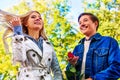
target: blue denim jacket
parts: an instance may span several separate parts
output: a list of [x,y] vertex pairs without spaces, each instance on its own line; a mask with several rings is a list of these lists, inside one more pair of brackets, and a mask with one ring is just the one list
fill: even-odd
[[[117,80],[120,76],[120,52],[118,44],[116,40],[110,37],[104,36],[102,36],[98,33],[95,34],[95,35],[91,37],[91,41],[88,52],[87,52],[85,68],[85,78],[89,78],[90,77],[94,80]],[[79,56],[79,60],[78,60],[76,65],[75,67],[78,72],[82,71],[81,70],[82,61],[84,49],[84,42],[85,38],[84,38],[82,39],[81,39],[79,43],[75,48],[73,52],[73,53],[75,56]],[[66,68],[67,71],[69,71],[71,65],[69,62]],[[74,80],[73,77],[75,76],[68,77],[68,74],[67,76],[68,80]],[[79,77],[80,76],[76,76],[77,80],[80,80]]]

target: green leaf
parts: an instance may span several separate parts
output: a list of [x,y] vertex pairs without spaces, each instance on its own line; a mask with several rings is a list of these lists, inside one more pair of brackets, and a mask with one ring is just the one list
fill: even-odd
[[70,71],[65,71],[65,74],[69,77],[70,77],[75,75],[76,74]]
[[120,80],[120,78],[118,79],[119,80]]
[[73,66],[71,66],[70,69],[71,72],[75,73],[76,71],[75,67]]

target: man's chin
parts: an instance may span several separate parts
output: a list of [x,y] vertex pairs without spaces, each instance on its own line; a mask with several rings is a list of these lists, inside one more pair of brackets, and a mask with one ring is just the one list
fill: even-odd
[[86,32],[87,31],[81,31],[83,35],[84,34],[85,36]]

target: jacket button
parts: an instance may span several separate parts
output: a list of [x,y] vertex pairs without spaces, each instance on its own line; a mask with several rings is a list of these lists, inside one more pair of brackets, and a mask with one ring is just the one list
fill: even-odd
[[41,75],[41,79],[44,79],[43,75],[42,77]]
[[52,60],[50,59],[49,57],[48,61]]
[[31,55],[34,57],[37,55],[35,54]]
[[47,74],[50,74],[48,71]]
[[29,75],[26,75],[26,77],[29,77]]

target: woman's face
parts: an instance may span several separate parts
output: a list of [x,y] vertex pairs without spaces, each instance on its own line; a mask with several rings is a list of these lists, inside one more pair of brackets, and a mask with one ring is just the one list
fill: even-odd
[[90,17],[89,15],[83,15],[79,20],[80,30],[84,35],[89,36],[90,36],[90,37],[96,33],[97,23],[98,22],[93,22]]
[[27,21],[26,26],[27,28],[31,30],[35,30],[40,31],[43,27],[43,21],[41,17],[41,15],[36,12],[34,12],[31,14],[30,15]]

